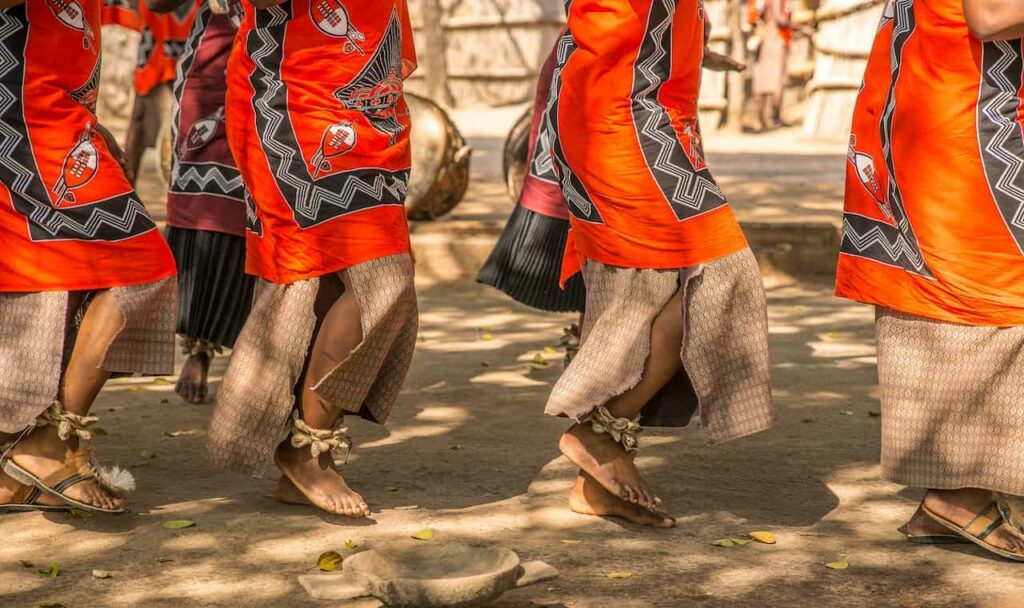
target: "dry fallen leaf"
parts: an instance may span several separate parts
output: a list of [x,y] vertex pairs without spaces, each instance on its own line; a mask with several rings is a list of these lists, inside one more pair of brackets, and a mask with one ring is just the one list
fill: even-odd
[[140,386],[136,385],[132,385],[126,389],[130,392],[139,392],[143,390],[144,389]]
[[152,384],[155,385],[170,385],[171,383],[168,379],[161,377],[157,377],[153,379]]
[[331,550],[320,555],[317,561],[317,568],[322,571],[329,572],[336,571],[340,569],[344,558],[337,552]]
[[173,558],[165,557],[159,557],[154,560],[158,563],[167,563],[175,561]]
[[165,436],[174,438],[175,437],[189,436],[193,436],[202,434],[202,431],[198,429],[189,429],[183,430],[171,431],[165,432]]
[[343,544],[343,548],[348,551],[350,551],[354,550],[359,546],[358,543],[357,543],[352,540],[348,540]]
[[112,576],[109,571],[101,570],[92,570],[92,576],[99,579],[106,579]]
[[433,531],[431,528],[427,527],[413,534],[411,538],[418,540],[431,540],[433,537]]
[[633,572],[610,572],[606,574],[606,578],[613,579],[627,579],[633,577]]
[[161,398],[160,400],[160,404],[164,405],[165,404],[169,404],[170,402],[171,401],[167,398]]
[[546,366],[550,364],[548,362],[541,353],[536,353],[531,361],[531,365],[532,364],[540,366]]
[[147,450],[141,450],[139,454],[140,458],[147,459],[151,459],[155,457],[155,453],[151,451]]
[[850,565],[849,561],[845,560],[836,561],[823,564],[826,568],[834,570],[843,570],[848,569]]
[[51,578],[56,578],[60,573],[61,569],[59,563],[51,563],[46,569],[37,571],[41,576]]
[[456,442],[457,443],[452,443],[449,448],[451,450],[457,450],[461,449],[461,445],[460,444]]
[[162,526],[167,529],[181,529],[188,528],[192,527],[196,525],[194,521],[185,519],[180,520],[168,520],[163,522]]
[[753,539],[734,538],[730,538],[734,545],[738,546],[742,546],[750,543]]
[[854,412],[849,410],[842,410],[844,411],[840,411],[840,415],[849,416],[853,416],[854,414]]
[[29,568],[33,568],[35,567],[35,563],[25,560],[19,560],[19,561],[22,566],[22,567]]
[[543,353],[549,355],[555,355],[559,352],[556,349],[550,346],[545,346],[543,350]]
[[569,545],[573,545],[582,543],[582,541],[578,540],[564,539],[560,541],[561,543]]
[[390,492],[395,492],[399,491],[400,488],[396,486],[390,486],[386,488],[385,487],[385,491]]
[[480,340],[486,341],[493,340],[494,336],[490,333],[482,333],[478,336]]
[[774,534],[770,532],[762,531],[754,531],[747,534],[754,540],[760,543],[767,544],[776,544],[777,540]]
[[712,541],[711,545],[728,548],[734,547],[736,543],[732,539],[728,538],[723,538]]

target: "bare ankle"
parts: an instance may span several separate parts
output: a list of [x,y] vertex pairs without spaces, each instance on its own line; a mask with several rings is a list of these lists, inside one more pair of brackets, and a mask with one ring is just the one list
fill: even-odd
[[26,435],[17,445],[15,451],[24,452],[47,457],[62,458],[66,453],[75,451],[79,445],[77,436],[72,436],[67,440],[61,440],[58,434],[57,429],[51,426],[45,426],[36,428]]

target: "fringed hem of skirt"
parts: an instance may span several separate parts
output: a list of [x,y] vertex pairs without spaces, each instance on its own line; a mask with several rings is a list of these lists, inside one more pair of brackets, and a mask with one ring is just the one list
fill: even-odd
[[773,423],[768,352],[766,301],[758,267],[749,248],[700,267],[668,271],[616,268],[590,261],[583,270],[588,290],[588,303],[580,351],[553,389],[545,412],[578,420],[586,419],[594,409],[637,385],[649,353],[653,321],[679,289],[683,289],[684,342],[680,355],[683,369],[642,409],[641,422],[648,426],[685,426],[697,410],[710,442],[719,443],[768,429]]
[[[0,432],[12,433],[20,431],[30,425],[58,396],[66,350],[70,350],[77,332],[75,325],[81,311],[69,311],[69,295],[67,291],[18,294],[0,294],[0,318],[5,319],[0,335],[0,390]],[[175,279],[170,278],[148,284],[111,288],[111,292],[124,317],[122,328],[107,346],[102,366],[106,371],[129,374],[162,375],[173,372],[174,343]],[[88,305],[86,301],[81,304],[83,310]]]
[[571,278],[562,290],[560,286],[561,267],[569,228],[568,220],[552,218],[517,205],[513,211],[495,247],[476,278],[477,282],[497,288],[516,301],[531,307],[551,312],[580,312],[584,309],[586,296],[583,278],[578,275]]
[[[321,279],[312,279],[286,285],[274,284],[261,280],[253,309],[241,333],[220,388],[209,430],[207,449],[213,464],[259,477],[268,470],[274,448],[284,438],[288,418],[295,405],[296,386],[302,374],[315,330],[315,306]],[[385,423],[403,384],[415,345],[418,322],[411,255],[401,254],[372,260],[346,269],[359,304],[364,338],[347,359],[314,384],[314,390],[333,406],[379,423]]]

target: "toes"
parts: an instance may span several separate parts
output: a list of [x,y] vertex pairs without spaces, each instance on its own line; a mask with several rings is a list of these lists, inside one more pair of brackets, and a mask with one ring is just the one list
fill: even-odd
[[639,499],[639,504],[646,509],[650,510],[654,507],[653,499],[649,492],[645,489],[638,489],[637,491]]

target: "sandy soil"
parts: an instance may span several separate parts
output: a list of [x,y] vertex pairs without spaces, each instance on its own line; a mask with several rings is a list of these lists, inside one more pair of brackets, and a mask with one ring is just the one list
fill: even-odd
[[[778,424],[775,430],[725,445],[706,446],[698,428],[647,432],[639,462],[679,521],[678,529],[660,532],[570,513],[562,502],[574,472],[554,448],[565,422],[541,414],[544,397],[562,368],[555,353],[546,367],[529,363],[555,341],[568,316],[534,313],[483,287],[464,283],[424,289],[421,347],[392,425],[385,429],[359,422],[352,423],[359,445],[345,471],[349,480],[366,495],[375,512],[369,521],[353,523],[271,499],[272,480],[250,479],[207,468],[200,453],[209,406],[181,404],[168,385],[141,379],[116,380],[103,392],[95,408],[109,434],[97,442],[104,461],[129,466],[140,482],[130,515],[81,519],[65,515],[20,514],[0,517],[0,606],[30,606],[53,601],[68,606],[316,606],[296,583],[297,576],[311,572],[319,554],[353,540],[363,548],[410,541],[409,536],[427,525],[436,531],[434,541],[471,540],[505,545],[528,559],[543,559],[562,571],[557,581],[508,593],[505,607],[778,606],[976,606],[996,594],[1011,594],[1022,570],[969,548],[920,547],[907,544],[896,530],[913,509],[920,494],[878,481],[877,450],[879,436],[870,310],[832,299],[826,286],[769,283]],[[755,530],[773,530],[779,543],[719,549],[711,541]],[[198,525],[186,530],[164,530],[162,520],[190,518]],[[35,571],[53,562],[61,564],[61,576],[45,579]],[[829,571],[822,563],[848,558],[849,570]],[[110,579],[93,578],[93,568],[111,571]],[[632,572],[632,578],[611,579],[611,572]],[[217,360],[215,384],[225,360]]]
[[[968,547],[926,547],[907,544],[897,529],[914,510],[920,494],[878,480],[879,420],[871,309],[832,298],[828,285],[768,279],[778,426],[769,432],[724,445],[707,446],[698,428],[646,431],[639,463],[680,523],[673,531],[655,531],[568,512],[563,499],[575,473],[554,447],[566,423],[542,415],[544,399],[561,370],[560,354],[549,352],[571,316],[536,313],[462,277],[449,282],[423,272],[420,294],[423,314],[419,350],[392,423],[386,428],[352,422],[358,446],[344,474],[365,495],[374,511],[369,521],[351,522],[273,500],[273,479],[251,479],[208,468],[201,452],[210,406],[182,404],[166,383],[130,378],[109,383],[94,408],[108,434],[97,441],[102,461],[129,467],[139,480],[130,515],[112,517],[27,514],[0,516],[0,606],[251,606],[279,608],[341,604],[309,600],[296,577],[314,572],[317,556],[353,540],[361,549],[410,542],[410,535],[429,525],[435,532],[434,543],[464,540],[505,545],[525,559],[544,559],[562,572],[554,582],[510,592],[499,607],[622,608],[700,606],[868,607],[1011,606],[1023,570]],[[711,161],[742,211],[760,217],[811,214],[811,221],[836,215],[843,150],[793,147],[800,158],[778,158],[781,141],[720,138]],[[459,213],[468,218],[501,215],[510,208],[497,181],[501,128],[483,120],[495,133],[476,131],[475,188]],[[778,544],[720,548],[710,542],[756,530],[773,531]],[[148,177],[140,189],[158,217],[162,216],[158,184]],[[194,519],[194,528],[170,531],[160,524],[167,519]],[[44,578],[36,571],[60,563],[60,577]],[[226,361],[221,357],[212,371],[215,391]],[[822,564],[845,559],[850,569],[829,571]],[[465,255],[451,262],[475,268],[481,260]],[[93,569],[110,571],[110,579],[93,578]],[[538,352],[549,365],[530,364]]]

